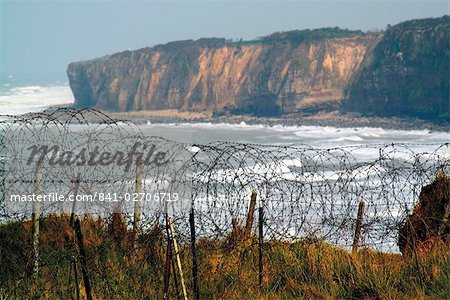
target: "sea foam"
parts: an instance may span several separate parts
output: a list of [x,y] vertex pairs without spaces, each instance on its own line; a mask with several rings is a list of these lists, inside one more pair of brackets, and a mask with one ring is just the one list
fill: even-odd
[[65,85],[47,86],[39,86],[35,85],[31,86],[11,87],[2,91],[0,95],[0,114],[5,115],[18,115],[31,112],[37,112],[45,110],[45,109],[53,106],[70,105],[74,103],[74,98],[69,86],[66,83]]

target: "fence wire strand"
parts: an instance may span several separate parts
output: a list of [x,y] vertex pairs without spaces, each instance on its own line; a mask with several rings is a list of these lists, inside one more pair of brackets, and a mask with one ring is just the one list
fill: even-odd
[[[104,264],[104,257],[108,256],[108,248],[123,248],[126,253],[142,252],[144,262],[135,262],[137,273],[152,266],[158,279],[141,278],[144,282],[158,280],[165,258],[165,214],[172,216],[176,227],[176,235],[181,245],[188,245],[190,241],[189,212],[194,211],[197,240],[207,244],[211,252],[217,251],[218,242],[228,239],[237,227],[243,228],[247,219],[252,191],[257,191],[256,208],[262,207],[264,214],[264,241],[298,242],[306,239],[323,241],[350,251],[352,245],[359,202],[363,199],[365,207],[360,246],[384,252],[399,253],[398,242],[400,229],[418,201],[422,187],[432,182],[440,172],[450,174],[450,143],[438,144],[382,144],[327,148],[316,148],[305,145],[265,145],[228,142],[214,142],[206,144],[189,144],[144,135],[138,126],[126,120],[115,120],[96,110],[57,109],[23,116],[2,116],[0,123],[0,175],[3,198],[8,193],[33,193],[33,182],[23,178],[34,178],[36,169],[23,164],[9,163],[26,160],[25,145],[59,145],[66,150],[77,151],[84,148],[93,151],[92,145],[99,145],[112,153],[118,149],[125,154],[136,142],[155,146],[166,155],[167,163],[163,165],[143,165],[142,192],[148,195],[163,191],[171,195],[178,194],[176,201],[145,201],[142,205],[139,250],[128,246],[132,237],[129,230],[133,224],[133,206],[119,200],[112,208],[100,205],[94,209],[87,204],[77,206],[75,213],[84,217],[84,225],[96,223],[95,231],[85,228],[85,238],[97,251],[88,252],[89,267],[96,280],[93,284],[101,287],[106,295],[113,296],[115,292]],[[96,192],[113,190],[117,193],[133,193],[135,189],[135,161],[127,170],[124,165],[113,165],[106,169],[99,165],[87,168],[74,166],[61,168],[56,173],[50,164],[42,163],[43,182],[40,193],[58,192],[66,196],[74,192],[76,182],[79,194],[91,195]],[[65,251],[47,254],[44,248],[40,256],[41,267],[50,270],[63,269],[48,263],[75,266],[72,262],[79,252],[73,244],[73,235],[68,223],[67,227],[56,229],[62,236],[52,238],[55,243],[60,243]],[[30,203],[12,207],[4,204],[9,199],[3,199],[0,207],[0,222],[6,226],[29,224],[32,213]],[[54,213],[70,213],[71,205],[57,208],[43,205],[41,209],[42,227],[47,229],[59,226]],[[16,283],[30,278],[19,270]],[[182,257],[190,257],[189,247],[182,247]],[[200,268],[199,277],[208,276],[208,268]],[[25,257],[27,270],[32,264],[32,256]],[[49,274],[57,282],[60,275],[57,271]],[[256,220],[252,227],[252,233],[257,234]],[[14,290],[13,285],[8,285],[7,289]],[[9,270],[18,266],[8,265]],[[43,233],[41,239],[49,238]]]

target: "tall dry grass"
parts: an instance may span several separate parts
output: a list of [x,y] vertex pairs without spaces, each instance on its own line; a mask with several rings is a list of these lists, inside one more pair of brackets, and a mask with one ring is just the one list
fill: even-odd
[[[320,241],[308,239],[293,243],[270,241],[264,242],[264,272],[262,293],[258,288],[258,253],[256,238],[231,244],[228,239],[216,240],[200,239],[197,244],[198,253],[200,294],[202,299],[448,299],[450,278],[450,249],[441,249],[437,252],[409,257],[363,249],[354,254]],[[104,220],[87,217],[83,219],[83,231],[88,258],[88,265],[95,299],[162,299],[164,283],[164,271],[166,243],[162,229],[156,226],[146,231],[139,240],[137,250],[130,246],[133,240],[132,234],[118,219]],[[74,242],[74,235],[67,216],[51,215],[41,220],[41,268],[37,281],[33,283],[32,276],[31,233],[27,223],[8,223],[0,226],[0,299],[74,299],[75,289],[73,273],[69,275],[71,257],[77,258],[78,252]],[[191,299],[192,295],[191,257],[189,245],[181,243],[182,248],[180,253]],[[84,293],[80,265],[78,264],[79,287],[83,299]],[[170,289],[171,299],[176,299],[176,288],[172,276]]]

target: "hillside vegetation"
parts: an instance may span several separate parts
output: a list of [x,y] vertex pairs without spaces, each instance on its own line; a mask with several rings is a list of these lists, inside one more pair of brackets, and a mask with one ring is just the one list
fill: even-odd
[[[199,267],[199,283],[201,299],[324,299],[447,299],[450,279],[450,249],[416,257],[374,252],[368,249],[362,249],[356,255],[323,242],[312,240],[304,240],[293,243],[265,241],[263,289],[261,298],[258,289],[258,267],[257,245],[255,240],[232,246],[228,238],[223,240],[199,240],[197,244]],[[113,218],[114,221],[84,217],[82,227],[87,254],[88,267],[94,299],[162,299],[163,290],[166,242],[161,228],[155,226],[145,232],[139,241],[135,251],[131,245],[132,235],[121,218]],[[76,259],[80,294],[84,298],[84,288],[74,235],[67,216],[51,215],[41,220],[41,271],[34,282],[31,273],[32,263],[30,223],[8,223],[0,226],[0,262],[2,269],[0,276],[0,299],[71,299],[75,294],[74,272],[70,270],[70,262]],[[181,257],[189,294],[192,298],[192,283],[190,246],[181,241]],[[170,291],[172,299],[176,298],[176,290],[172,276]]]

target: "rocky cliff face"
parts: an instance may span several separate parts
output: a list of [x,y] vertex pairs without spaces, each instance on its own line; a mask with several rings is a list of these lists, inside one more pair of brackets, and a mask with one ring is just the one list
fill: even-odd
[[382,40],[378,43],[373,52],[367,54],[360,71],[355,75],[355,79],[348,90],[348,98],[343,104],[343,110],[348,111],[355,111],[367,114],[382,116],[408,116],[434,120],[450,121],[450,113],[449,82],[450,60],[449,38],[450,28],[450,16],[445,16],[438,19],[427,19],[404,22],[387,29]]
[[132,51],[127,51],[88,61],[71,63],[67,71],[70,85],[74,94],[76,107],[92,107],[113,111],[128,111],[170,109],[240,113],[251,113],[257,115],[271,115],[279,113],[302,112],[313,113],[322,110],[338,110],[383,116],[409,116],[435,120],[450,120],[449,95],[449,46],[450,18],[446,16],[438,19],[413,20],[390,27],[382,34],[370,34],[333,28],[276,33],[256,41],[232,42],[221,39],[206,39],[183,41]]
[[228,42],[223,39],[203,39],[196,41],[184,41],[133,51],[127,51],[90,61],[71,63],[68,68],[69,81],[76,100],[75,107],[93,107],[115,111],[153,110],[171,108],[196,111],[205,110],[239,112],[250,112],[259,115],[290,112],[301,110],[328,108],[336,108],[343,98],[345,89],[368,51],[379,41],[379,35],[364,35],[358,32],[343,31],[336,29],[328,29],[324,31],[297,31],[286,37],[281,34],[275,34],[259,41],[249,42]]

